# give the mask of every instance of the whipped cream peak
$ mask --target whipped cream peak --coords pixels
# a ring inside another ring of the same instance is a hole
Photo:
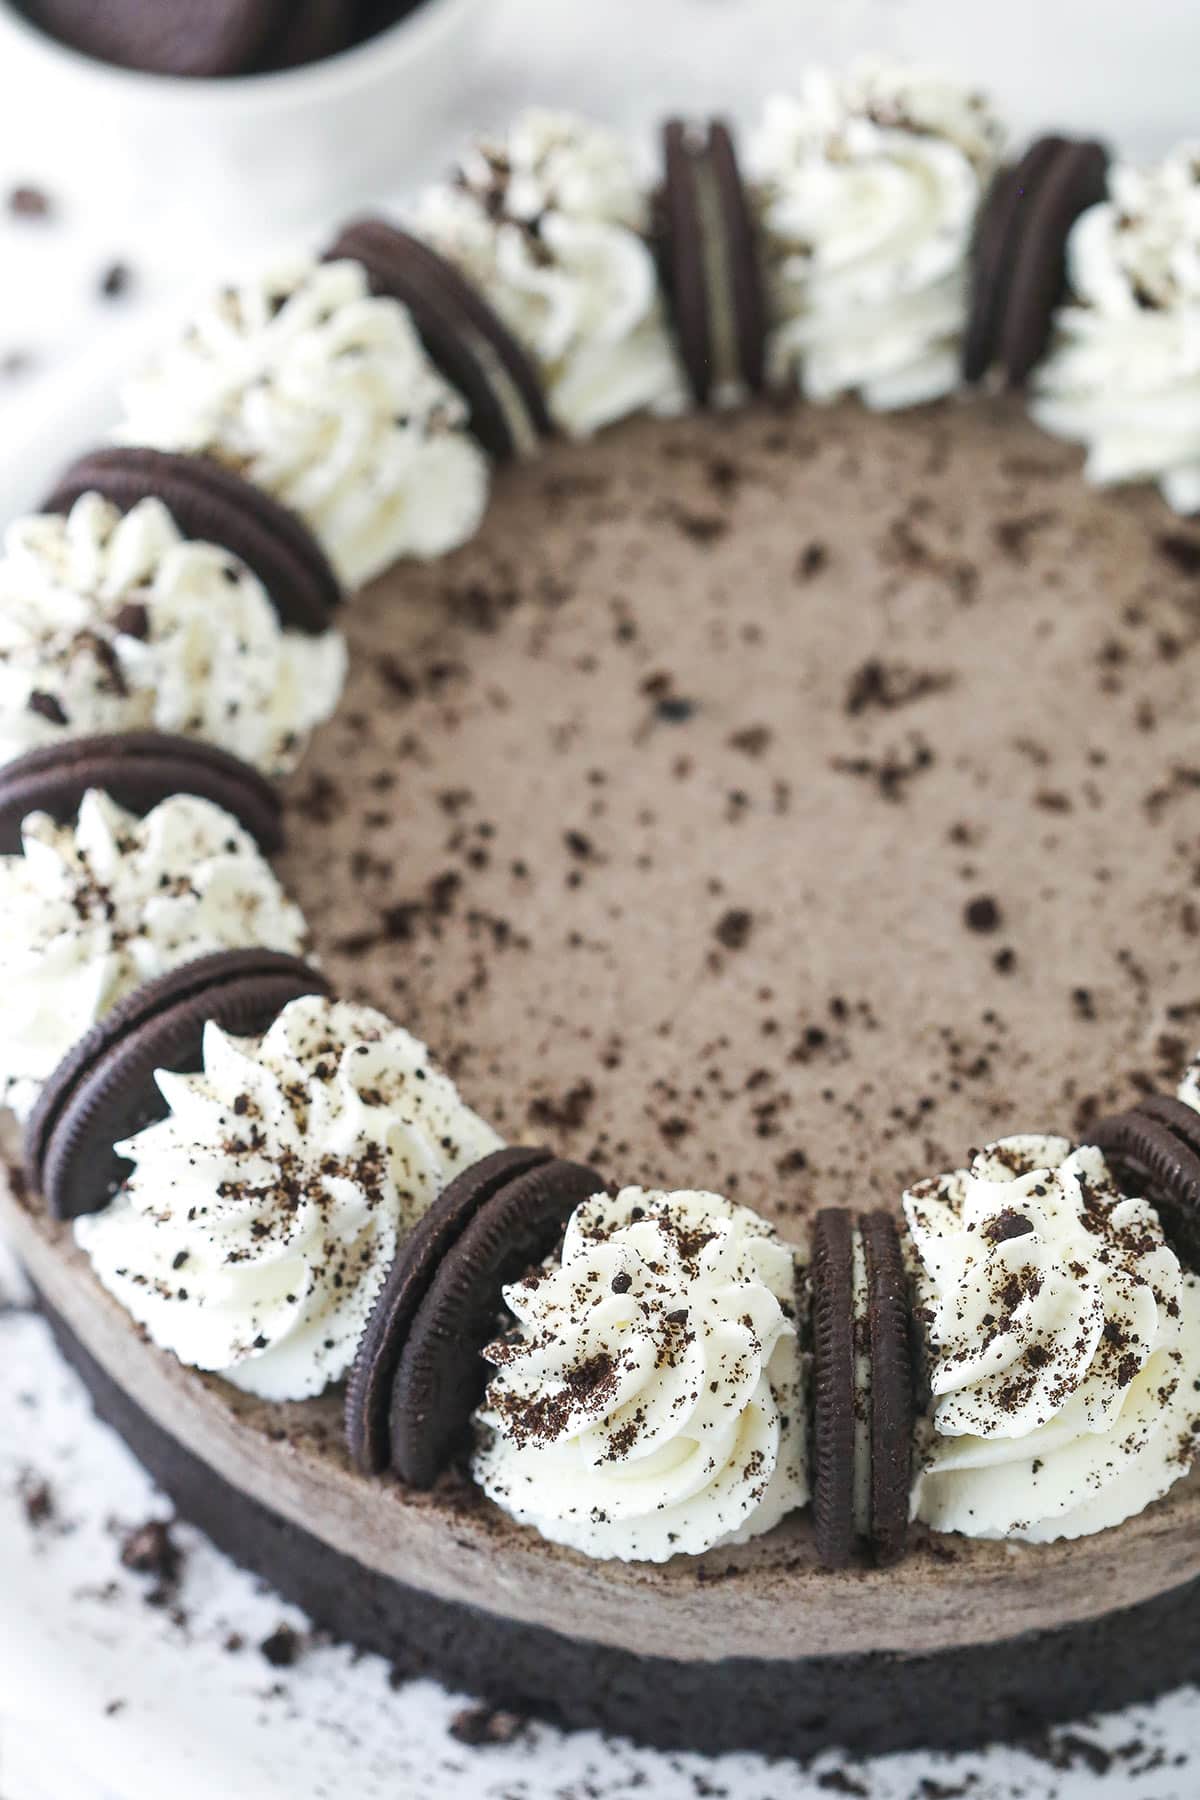
[[[1003,136],[995,117],[982,97],[931,71],[881,63],[863,63],[843,77],[812,70],[796,96],[769,99],[759,127],[750,140],[747,165],[764,234],[773,326],[768,355],[778,377],[794,377],[809,397],[823,402],[855,390],[872,407],[915,405],[953,391],[959,379],[959,344],[966,315],[968,251],[976,213]]]
[[[513,1327],[484,1353],[497,1369],[479,1413],[474,1473],[492,1500],[548,1537],[592,1555],[657,1561],[758,1535],[806,1500],[804,1370],[796,1332],[796,1278],[793,1252],[759,1216],[712,1193],[626,1190],[597,1195],[574,1210],[559,1255],[504,1291]]]
[[[432,1065],[424,1045],[371,1008],[315,996],[290,1002],[261,1039],[236,1039],[211,1022],[205,1029],[202,1074],[159,1073],[157,1080],[170,1113],[118,1147],[135,1168],[108,1208],[77,1223],[77,1237],[100,1279],[158,1344],[189,1365],[218,1372],[248,1392],[273,1400],[309,1398],[345,1374],[398,1243],[456,1173],[500,1146],[496,1134],[463,1103],[450,1080]]]
[[[0,761],[62,738],[151,727],[219,743],[269,775],[283,774],[296,765],[313,728],[333,713],[347,669],[344,640],[333,629],[314,636],[285,628],[260,581],[245,565],[218,546],[183,538],[162,501],[148,497],[123,514],[96,493],[82,495],[66,516],[45,513],[18,520],[7,529],[0,563]]]
[[[681,409],[685,391],[662,311],[655,264],[647,242],[651,203],[628,148],[619,135],[570,114],[535,109],[522,114],[502,137],[482,137],[464,153],[449,180],[426,189],[416,208],[413,227],[473,280],[535,362],[544,383],[551,412],[568,433],[583,437],[633,411]]]
[[[977,1154],[968,1168],[920,1184],[904,1195],[921,1317],[926,1335],[931,1400],[914,1494],[915,1514],[940,1528],[1042,1541],[1094,1532],[1138,1512],[1187,1470],[1194,1452],[1200,1373],[1200,1283],[1182,1270],[1149,1203],[1122,1195],[1100,1150],[1055,1136],[1006,1138]]]
[[[1184,143],[1152,168],[1116,163],[1109,171],[1109,199],[1082,214],[1068,241],[1068,297],[1058,312],[1051,350],[1035,374],[1031,413],[1043,428],[1085,446],[1087,477],[1100,485],[1138,479],[1156,479],[1170,505],[1183,514],[1200,511],[1200,143]]]
[[[471,537],[480,522],[489,486],[486,459],[468,433],[466,404],[430,363],[406,308],[391,298],[372,295],[364,269],[352,260],[322,262],[298,257],[222,290],[150,369],[127,387],[117,441],[167,450],[205,452],[267,490],[304,518],[348,587],[362,585],[402,556],[437,557]]]
[[[71,1047],[123,996],[147,980],[212,951],[259,945],[303,956],[309,937],[300,910],[288,900],[253,838],[228,813],[208,800],[183,794],[169,797],[140,819],[97,789],[83,796],[75,823],[59,824],[47,814],[32,813],[23,821],[23,854],[0,858],[0,905],[6,925],[0,940],[0,1099],[26,1118],[46,1079]]]

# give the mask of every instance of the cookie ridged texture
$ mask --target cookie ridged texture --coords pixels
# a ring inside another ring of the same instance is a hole
[[[707,405],[712,381],[712,349],[710,327],[710,300],[702,239],[702,226],[687,126],[682,120],[673,118],[665,123],[662,135],[664,178],[659,204],[660,263],[663,282],[668,296],[680,356],[693,398],[700,407]]]
[[[349,258],[362,266],[374,293],[397,300],[408,309],[432,363],[467,403],[471,430],[484,449],[497,460],[511,459],[520,450],[502,397],[488,374],[487,359],[492,358],[518,396],[534,435],[548,438],[554,430],[535,365],[486,298],[460,270],[426,243],[379,217],[364,217],[348,222],[327,253],[327,260]],[[482,359],[475,346],[484,347]]]
[[[714,120],[709,129],[708,154],[721,203],[724,224],[740,369],[747,388],[752,394],[761,391],[765,382],[767,307],[764,278],[755,222],[740,171],[733,134],[724,121]]]
[[[914,1420],[914,1382],[911,1303],[897,1220],[891,1213],[875,1211],[863,1215],[859,1221],[866,1267],[868,1294],[868,1339],[870,1356],[871,1548],[876,1562],[884,1566],[902,1559],[907,1543]]]
[[[173,453],[138,447],[105,447],[86,453],[64,471],[41,510],[65,514],[84,493],[97,492],[123,512],[150,496],[160,499],[185,537],[218,545],[240,559],[261,581],[283,625],[315,635],[327,629],[341,598],[341,587],[330,563],[306,524],[293,512],[225,466],[206,456]]]
[[[76,738],[38,747],[0,768],[0,854],[20,853],[22,821],[32,812],[46,812],[62,825],[74,819],[86,791],[100,788],[127,811],[143,817],[162,801],[180,793],[207,799],[231,814],[254,837],[264,854],[274,854],[283,843],[282,807],[274,787],[258,770],[216,745],[174,734],[141,731]]]
[[[26,1126],[25,1153],[28,1172],[52,1217],[66,1220],[104,1208],[130,1168],[112,1146],[167,1112],[153,1076],[158,1068],[191,1073],[202,1067],[203,1030],[210,1019],[238,1037],[262,1034],[292,999],[330,992],[326,979],[298,957],[265,949],[219,951],[174,969],[126,995],[75,1045],[50,1077]]]
[[[1192,1271],[1200,1272],[1200,1116],[1183,1102],[1169,1096],[1149,1096],[1128,1111],[1105,1118],[1088,1132],[1088,1140],[1099,1147],[1111,1163],[1119,1179],[1151,1202],[1160,1213],[1164,1230],[1185,1264]]]
[[[1009,386],[1021,387],[1049,343],[1054,311],[1066,284],[1066,248],[1071,229],[1080,214],[1103,199],[1107,188],[1108,153],[1100,142],[1049,135],[1036,140],[1017,163],[997,173],[981,210],[972,248],[969,315],[963,341],[963,372],[966,382],[975,383],[997,364]]]
[[[76,50],[122,67],[170,76],[221,77],[237,75],[248,71],[290,0],[151,0],[102,0],[26,0],[26,11],[39,24]]]
[[[854,1550],[855,1332],[853,1309],[853,1215],[846,1208],[825,1208],[814,1216],[809,1277],[810,1282],[812,1343],[811,1482],[814,1528],[819,1557],[827,1568],[842,1568],[848,1563]]]
[[[490,1154],[456,1176],[422,1216],[399,1249],[366,1326],[350,1372],[345,1405],[346,1439],[353,1461],[363,1474],[379,1475],[388,1467],[390,1456],[389,1417],[394,1380],[411,1324],[442,1262],[473,1217],[503,1186],[552,1160],[550,1151],[536,1147],[505,1147]]]
[[[390,1414],[391,1467],[409,1486],[429,1487],[468,1438],[471,1417],[486,1388],[487,1368],[481,1352],[502,1326],[502,1288],[537,1267],[553,1249],[575,1207],[604,1188],[602,1176],[586,1166],[555,1158],[542,1162],[500,1186],[477,1211],[439,1265],[407,1332],[392,1388]]]

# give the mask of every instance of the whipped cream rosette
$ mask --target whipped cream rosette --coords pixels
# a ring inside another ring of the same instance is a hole
[[[136,1166],[108,1208],[77,1221],[76,1234],[98,1277],[158,1344],[194,1367],[218,1372],[244,1390],[271,1400],[311,1398],[345,1374],[398,1242],[456,1172],[498,1147],[499,1138],[460,1098],[452,1082],[433,1066],[424,1045],[380,1013],[361,1005],[311,996],[289,1003],[261,1039],[236,1039],[211,1022],[205,1027],[202,1073],[156,1076],[170,1113],[118,1147]]]
[[[967,260],[976,212],[1000,145],[1000,127],[980,95],[932,72],[890,64],[862,63],[843,78],[818,69],[807,76],[797,96],[772,98],[750,143],[747,163],[764,236],[772,321],[769,360],[777,379],[794,379],[810,399],[824,402],[854,391],[872,408],[912,406],[952,392],[960,382],[960,342],[967,311]]]
[[[763,1218],[714,1194],[623,1189],[615,1198],[601,1192],[574,1210],[559,1256],[504,1291],[513,1328],[485,1351],[496,1370],[479,1413],[474,1475],[491,1498],[520,1521],[591,1556],[656,1561],[743,1540],[768,1530],[807,1499],[805,1369],[797,1339],[794,1254]]]
[[[1108,200],[1081,215],[1068,242],[1069,297],[1057,313],[1054,341],[1034,379],[1033,416],[1044,429],[1086,446],[1086,476],[1099,485],[1146,478],[1157,482],[1170,505],[1182,514],[1200,511],[1200,142],[1181,146],[1159,164],[1146,170],[1119,163],[1110,171]]]
[[[921,1439],[913,1495],[913,1514],[940,1530],[1044,1542],[1096,1532],[1139,1513],[1186,1473],[1194,1455],[1200,1410],[1200,1278],[1182,1270],[1149,1203],[1121,1195],[1099,1150],[1055,1137],[1021,1136],[1003,1139],[977,1155],[969,1168],[921,1184],[904,1195],[932,1399]]]
[[[283,774],[296,764],[314,727],[332,715],[341,693],[346,669],[345,642],[336,630],[313,635],[284,627],[261,582],[244,564],[216,545],[184,539],[161,501],[146,498],[125,514],[96,494],[84,494],[66,515],[40,514],[17,521],[6,532],[0,566],[0,761],[68,737],[152,727],[217,743],[269,775]]]
[[[231,815],[208,800],[183,793],[164,800],[141,819],[95,788],[85,794],[74,823],[59,824],[46,813],[31,813],[22,826],[23,855],[0,856],[0,909],[6,925],[0,937],[0,1098],[23,1119],[58,1062],[115,1003],[141,983],[211,951],[260,945],[298,955],[307,948],[308,932],[301,911],[287,898],[253,838]]]
[[[299,258],[222,290],[142,376],[127,387],[116,441],[170,451],[204,452],[266,490],[304,518],[347,587],[360,586],[402,557],[437,557],[471,537],[480,522],[488,491],[487,461],[466,430],[466,406],[429,362],[406,309],[390,298],[372,296],[364,270],[355,262]]]
[[[413,213],[413,229],[473,280],[541,370],[551,415],[571,436],[585,436],[623,416],[649,409],[679,409],[684,403],[684,385],[665,321],[654,260],[648,244],[650,201],[627,144],[616,134],[570,114],[530,109],[500,137],[480,139],[463,155],[450,180],[425,190]]]

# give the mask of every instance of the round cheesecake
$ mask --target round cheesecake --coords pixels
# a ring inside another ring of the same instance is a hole
[[[980,400],[879,417],[851,405],[623,425],[597,442],[502,471],[488,521],[465,550],[385,577],[346,613],[351,673],[344,704],[285,791],[289,846],[279,866],[338,991],[392,1012],[434,1047],[464,1095],[511,1142],[546,1142],[618,1181],[713,1189],[760,1211],[794,1242],[817,1206],[898,1207],[904,1185],[1015,1129],[1082,1135],[1101,1114],[1179,1079],[1197,1033],[1194,695],[1200,647],[1200,531],[1174,522],[1149,491],[1097,496],[1080,482],[1077,455],[1037,434],[1014,405]],[[591,1561],[519,1527],[454,1470],[426,1494],[356,1473],[343,1446],[339,1397],[271,1405],[183,1367],[140,1334],[16,1179],[2,1209],[62,1341],[96,1398],[188,1517],[340,1635],[502,1702],[669,1745],[799,1754],[834,1741],[864,1748],[963,1743],[1151,1693],[1200,1673],[1200,1490],[1193,1476],[1120,1528],[1050,1546],[987,1542],[917,1529],[899,1567],[819,1568],[807,1513],[744,1545],[656,1565]]]

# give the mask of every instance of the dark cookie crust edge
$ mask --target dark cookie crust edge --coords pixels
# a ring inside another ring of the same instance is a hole
[[[115,1428],[180,1510],[236,1561],[255,1572],[339,1638],[390,1658],[401,1678],[431,1677],[500,1705],[567,1725],[618,1733],[655,1747],[715,1754],[740,1749],[804,1758],[835,1745],[865,1754],[913,1748],[965,1748],[1033,1733],[1054,1722],[1151,1698],[1200,1676],[1200,1580],[1097,1620],[990,1645],[914,1657],[885,1653],[777,1661],[741,1658],[694,1665],[591,1644],[442,1600],[379,1576],[251,1500],[149,1418],[94,1360],[62,1320],[44,1309],[60,1349],[88,1387],[98,1415]]]

